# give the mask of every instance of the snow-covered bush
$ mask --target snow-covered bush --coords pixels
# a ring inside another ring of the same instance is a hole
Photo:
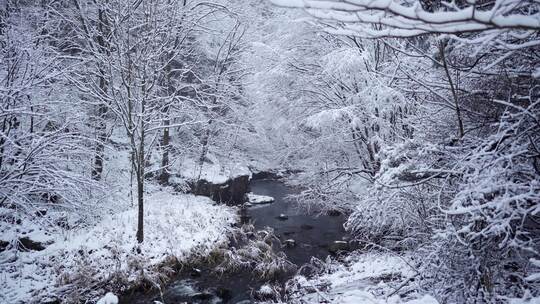
[[[279,244],[280,240],[274,234],[271,228],[254,232],[252,228],[241,228],[239,232],[243,234],[238,248],[220,249],[222,257],[220,263],[216,268],[217,272],[253,271],[258,277],[268,280],[275,280],[288,274],[292,273],[296,270],[296,266],[288,260],[284,252],[280,251],[275,251],[273,247],[274,243]]]
[[[455,164],[454,170],[462,173],[454,196],[441,206],[448,220],[447,226],[438,230],[432,250],[436,252],[433,256],[434,282],[445,276],[444,282],[452,280],[457,284],[454,288],[463,290],[465,297],[489,297],[502,294],[518,297],[523,295],[524,290],[534,290],[538,288],[538,281],[525,279],[534,272],[534,266],[528,259],[538,257],[538,214],[540,210],[540,171],[538,165],[539,152],[537,146],[540,141],[540,127],[536,121],[540,112],[537,104],[533,103],[526,108],[517,109],[509,109],[501,119],[496,133],[484,139],[474,139],[475,147],[465,151],[460,162]],[[443,295],[449,291],[443,290]],[[457,276],[461,280],[454,280]]]

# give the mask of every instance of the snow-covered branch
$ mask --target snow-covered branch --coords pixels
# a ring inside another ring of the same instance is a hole
[[[540,30],[540,13],[538,13],[538,3],[534,1],[521,1],[513,0],[491,1],[487,3],[478,3],[474,1],[459,5],[454,2],[442,2],[437,8],[429,2],[415,1],[374,0],[270,0],[275,4],[286,7],[301,8],[314,17],[325,21],[327,31],[334,34],[357,36],[370,38],[391,37],[411,37],[430,33],[449,34],[457,34],[474,32],[503,31],[514,30],[535,32]]]

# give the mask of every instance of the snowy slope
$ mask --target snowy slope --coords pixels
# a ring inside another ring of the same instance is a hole
[[[216,160],[212,163],[205,162],[202,169],[194,160],[185,160],[180,166],[179,172],[182,177],[188,180],[197,180],[202,179],[215,184],[221,184],[226,182],[230,179],[240,176],[247,175],[251,176],[251,172],[247,166],[243,164],[237,163],[222,165]]]
[[[145,241],[139,248],[135,239],[137,212],[135,205],[126,211],[107,216],[92,229],[73,231],[68,234],[53,235],[54,243],[41,252],[23,252],[15,253],[11,251],[0,253],[0,259],[12,261],[0,265],[0,303],[30,303],[42,301],[47,298],[54,299],[57,295],[86,284],[103,282],[113,278],[120,278],[128,282],[135,282],[141,274],[143,268],[148,276],[152,276],[152,267],[164,262],[167,258],[172,256],[183,262],[193,253],[207,253],[225,239],[230,225],[237,218],[234,209],[224,206],[214,206],[211,199],[189,195],[176,195],[161,191],[147,196],[145,207]]]
[[[416,275],[409,257],[386,253],[368,252],[370,253],[353,254],[345,259],[344,264],[334,263],[328,263],[328,270],[309,280],[302,276],[298,276],[293,280],[291,302],[296,303],[317,303],[354,304],[362,303],[385,304],[438,304],[437,300],[429,295],[418,294],[410,290],[406,297],[402,298],[399,294],[399,282]]]

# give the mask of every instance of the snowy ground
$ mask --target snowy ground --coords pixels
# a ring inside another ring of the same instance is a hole
[[[205,162],[203,166],[202,171],[198,163],[193,160],[185,160],[181,163],[179,171],[181,176],[188,180],[197,180],[202,179],[215,184],[221,184],[232,178],[245,175],[251,176],[251,172],[247,166],[241,163],[235,163],[221,164],[215,157],[209,157],[212,163]]]
[[[145,241],[139,248],[135,238],[137,213],[135,205],[126,211],[106,216],[95,227],[62,233],[42,235],[40,240],[46,240],[51,243],[42,251],[18,252],[11,250],[0,253],[0,303],[29,303],[42,302],[83,286],[94,289],[92,284],[121,280],[124,286],[139,280],[143,274],[150,277],[159,273],[151,273],[153,267],[161,264],[172,256],[183,262],[194,253],[201,254],[207,253],[225,239],[229,228],[236,219],[236,213],[234,209],[223,205],[215,206],[209,198],[186,195],[175,195],[162,190],[148,195],[145,206]],[[101,296],[105,290],[101,289],[95,296]]]
[[[361,254],[355,253],[346,258],[343,264],[333,262],[328,264],[325,272],[309,280],[301,276],[295,277],[294,282],[290,289],[292,294],[291,301],[295,303],[324,303],[347,304],[370,303],[379,304],[434,304],[438,303],[432,296],[417,294],[413,291],[409,290],[406,297],[400,297],[407,289],[396,282],[415,276],[414,264],[408,256],[399,256],[388,253],[371,252]]]

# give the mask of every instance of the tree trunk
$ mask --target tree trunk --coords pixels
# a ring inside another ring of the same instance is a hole
[[[203,168],[204,167],[204,163],[207,156],[208,150],[208,145],[210,134],[210,130],[212,122],[212,118],[208,121],[208,125],[203,136],[202,140],[202,150],[199,159],[199,171],[197,181],[199,181],[201,177]]]
[[[107,140],[107,134],[105,116],[108,110],[106,105],[100,105],[99,108],[98,126],[95,128],[98,134],[95,152],[94,160],[94,164],[92,168],[92,178],[95,180],[101,180],[104,164],[105,141]],[[101,86],[101,79],[100,84]]]
[[[137,233],[136,232],[137,242],[142,243],[144,239],[144,184],[145,166],[144,143],[144,137],[145,135],[144,128],[141,128],[139,143],[139,152],[136,157],[136,166],[137,190],[138,210]],[[141,127],[145,126],[144,125],[143,119],[141,119]]]
[[[168,170],[169,164],[169,154],[170,134],[168,126],[166,129],[165,127],[163,131],[162,142],[162,148],[163,150],[161,166],[162,168],[161,173],[159,179],[160,183],[164,185],[168,184],[170,175]],[[170,121],[168,119],[164,121],[165,126],[166,125],[170,125]]]
[[[170,173],[169,175],[169,159],[170,131],[168,127],[164,127],[163,134],[161,143],[163,151],[161,166],[161,173],[159,177],[159,182],[163,185],[167,185],[169,182]],[[169,63],[166,67],[167,90],[166,88],[167,97],[171,95],[171,89],[172,85],[171,78],[171,67]],[[162,110],[165,116],[164,125],[168,126],[170,125],[169,112],[169,107],[168,105]]]
[[[460,139],[464,137],[464,126],[462,118],[461,111],[457,91],[453,82],[448,66],[445,54],[445,45],[441,42],[439,46],[440,54],[443,65],[450,87],[454,103],[457,118],[458,130],[458,135]]]
[[[101,180],[102,176],[104,162],[105,142],[107,140],[106,115],[108,111],[108,105],[103,103],[99,105],[98,112],[98,126],[96,127],[97,137],[97,142],[95,151],[94,162],[92,169],[92,178],[95,180]],[[99,34],[98,39],[99,52],[106,54],[109,53],[108,46],[105,36],[108,35],[109,27],[107,18],[103,10],[99,8],[98,17],[98,23]],[[105,77],[105,72],[103,68],[99,68],[99,84],[100,94],[106,95],[108,88],[108,83]]]
[[[144,217],[144,191],[145,169],[146,162],[145,155],[145,140],[146,132],[145,130],[146,126],[145,119],[144,115],[146,110],[146,101],[143,96],[143,98],[141,101],[141,114],[139,126],[140,130],[139,147],[138,152],[139,152],[137,161],[138,163],[137,185],[138,197],[138,214],[137,237],[137,242],[142,243],[144,239],[144,223],[143,225]],[[146,85],[143,80],[142,92],[146,93]]]
[[[3,135],[0,139],[0,171],[2,170],[4,155],[4,145],[6,141],[5,137],[7,137],[6,133],[7,119],[8,118],[4,118],[2,124],[2,129],[1,131],[4,136]]]
[[[144,239],[144,176],[140,175],[141,171],[137,176],[137,182],[138,204],[138,210],[137,231],[136,235],[138,243],[142,243]]]

